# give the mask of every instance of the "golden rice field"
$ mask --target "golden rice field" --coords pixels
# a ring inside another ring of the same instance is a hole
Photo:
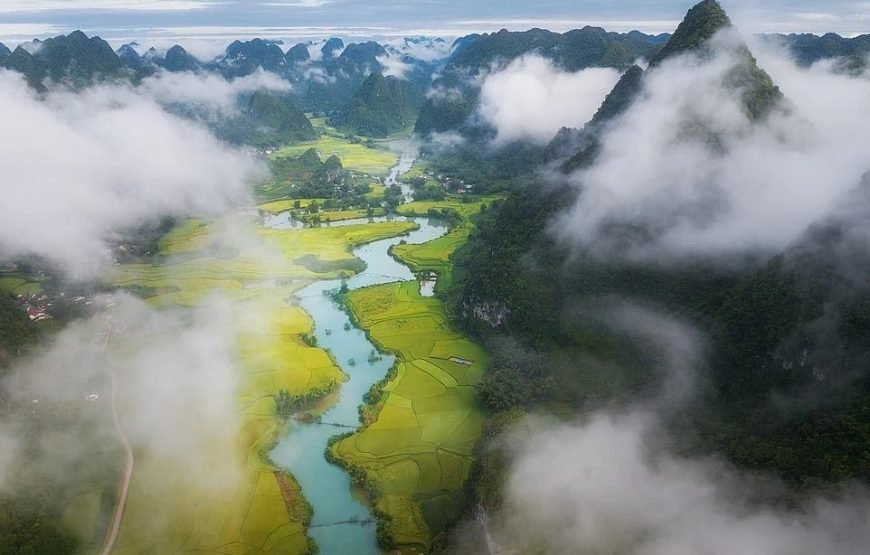
[[[245,555],[308,553],[311,548],[305,531],[310,513],[300,489],[291,476],[277,471],[265,456],[283,426],[275,414],[274,395],[282,388],[297,396],[334,387],[346,378],[324,350],[305,345],[300,336],[311,332],[311,318],[298,307],[286,302],[298,289],[316,279],[328,279],[349,272],[335,268],[323,275],[296,261],[308,255],[324,261],[352,263],[351,249],[358,244],[403,234],[415,225],[401,222],[330,228],[286,230],[263,229],[250,220],[227,218],[212,221],[188,220],[164,237],[154,264],[120,265],[109,279],[112,284],[137,290],[153,305],[196,305],[216,294],[231,301],[236,329],[239,376],[237,389],[238,425],[209,433],[209,457],[196,468],[181,468],[166,453],[137,452],[131,491],[115,553],[125,555],[187,553]],[[201,476],[209,476],[212,483],[203,484]]]
[[[392,352],[397,356],[396,374],[383,388],[384,394],[378,403],[367,410],[370,420],[362,430],[332,445],[333,454],[347,465],[364,473],[375,494],[375,511],[386,518],[388,535],[396,545],[409,552],[428,549],[433,539],[433,531],[443,530],[447,522],[456,517],[461,509],[461,490],[471,471],[473,447],[480,436],[484,415],[476,400],[474,387],[481,377],[486,364],[486,354],[482,348],[450,328],[441,302],[434,298],[420,297],[416,281],[381,285],[351,292],[348,296],[350,311],[380,349]]]

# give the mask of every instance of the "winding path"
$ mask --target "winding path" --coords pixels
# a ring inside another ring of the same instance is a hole
[[[118,415],[116,399],[116,378],[114,370],[110,367],[108,371],[110,376],[111,394],[111,402],[113,421],[116,433],[121,442],[125,455],[125,469],[123,478],[119,486],[118,496],[112,518],[111,525],[107,532],[101,555],[109,555],[113,549],[119,532],[131,481],[134,465],[134,458],[131,445],[120,423]],[[104,351],[114,330],[110,329],[106,333],[102,347]]]

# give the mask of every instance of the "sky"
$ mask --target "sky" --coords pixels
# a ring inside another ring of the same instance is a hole
[[[601,26],[613,31],[624,32],[635,29],[651,33],[671,32],[695,0],[544,0],[507,2],[503,0],[0,0],[0,41],[11,45],[33,38],[43,38],[80,29],[89,34],[97,34],[116,44],[134,40],[147,43],[198,41],[215,41],[256,36],[295,41],[336,35],[347,39],[395,37],[419,35],[453,37],[475,32],[489,32],[501,29],[520,30],[537,27],[560,31],[591,25]],[[748,32],[835,32],[845,35],[870,33],[870,0],[766,0],[762,9],[756,0],[722,0],[723,4],[740,28]]]

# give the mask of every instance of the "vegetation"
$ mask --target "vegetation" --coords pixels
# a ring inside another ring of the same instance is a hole
[[[414,226],[403,222],[334,228],[279,230],[257,228],[253,221],[193,221],[181,223],[160,242],[161,251],[154,264],[134,264],[118,267],[112,281],[123,286],[139,285],[150,289],[149,304],[195,304],[215,289],[231,300],[242,372],[237,389],[240,418],[239,429],[225,429],[213,447],[215,461],[234,461],[239,475],[217,488],[198,488],[185,478],[185,472],[168,472],[165,460],[155,453],[138,453],[125,522],[119,538],[117,553],[140,553],[147,549],[170,553],[182,548],[215,553],[230,549],[257,549],[264,553],[307,553],[311,547],[304,533],[311,513],[294,479],[276,470],[266,457],[282,426],[292,414],[307,409],[313,402],[324,397],[346,378],[330,358],[312,339],[311,319],[300,308],[285,301],[311,280],[353,274],[351,247],[370,241],[402,234]],[[247,226],[256,241],[241,251],[229,247],[240,227]]]
[[[7,56],[0,56],[0,66],[22,73],[30,85],[40,91],[46,90],[44,81],[48,80],[77,87],[83,87],[95,82],[114,79],[124,75],[122,63],[109,44],[98,37],[88,37],[80,31],[76,31],[66,36],[62,35],[39,42],[33,53],[20,46]]]
[[[473,448],[481,431],[483,414],[475,400],[474,389],[486,364],[486,354],[481,348],[449,328],[441,301],[420,297],[414,281],[372,287],[348,293],[348,305],[354,316],[380,349],[395,353],[397,358],[395,375],[381,388],[383,393],[372,392],[366,399],[377,404],[363,411],[372,418],[363,429],[333,444],[330,449],[334,457],[353,471],[372,494],[380,525],[378,537],[383,547],[429,548],[434,536],[459,515],[463,504],[463,489],[470,472]],[[468,365],[454,360],[468,361]]]
[[[466,134],[473,125],[470,118],[478,104],[479,90],[468,84],[467,74],[477,75],[495,65],[506,64],[523,55],[534,52],[552,60],[560,68],[573,72],[590,67],[604,67],[627,68],[640,58],[649,58],[661,46],[663,38],[634,33],[625,34],[609,33],[600,28],[587,27],[561,34],[539,29],[522,32],[502,31],[477,37],[462,49],[457,49],[439,78],[432,83],[435,93],[424,103],[414,131],[423,135],[435,132],[459,131]]]
[[[214,124],[216,134],[221,138],[231,143],[249,145],[260,148],[269,148],[296,142],[316,140],[318,134],[302,111],[295,106],[293,98],[287,94],[261,90],[253,93],[247,98],[239,116]]]
[[[561,208],[574,204],[576,191],[568,187],[549,189],[532,187],[516,193],[481,216],[467,244],[455,256],[456,293],[449,296],[452,320],[486,344],[494,360],[480,387],[480,400],[496,411],[548,410],[571,413],[644,396],[656,386],[658,378],[648,371],[659,363],[659,355],[647,344],[625,336],[588,310],[582,315],[568,311],[565,306],[594,306],[603,298],[628,298],[692,323],[710,338],[712,351],[698,383],[703,385],[697,401],[675,414],[669,423],[684,453],[722,454],[743,467],[771,471],[801,489],[852,479],[870,481],[867,455],[858,447],[870,440],[865,424],[870,388],[864,369],[870,356],[865,337],[868,289],[863,280],[842,282],[839,251],[848,233],[847,223],[833,221],[812,231],[798,244],[769,260],[743,261],[738,270],[702,260],[673,267],[602,259],[575,252],[570,255],[544,231]],[[716,3],[708,0],[693,10],[661,57],[703,44],[697,40],[726,24]],[[752,91],[743,99],[751,116],[761,118],[780,94],[746,51],[746,62],[737,71],[755,85],[735,87],[735,91]],[[491,480],[497,473],[485,459],[480,474],[487,477],[487,496],[499,488]],[[593,142],[577,155],[578,165],[592,162],[598,152]],[[604,113],[598,121],[606,121],[625,106],[624,98],[612,103],[617,108]],[[782,411],[786,399],[800,399],[799,405]],[[495,469],[505,461],[494,458]]]
[[[331,122],[335,127],[349,133],[371,137],[385,137],[395,132],[404,130],[412,126],[422,103],[423,97],[422,91],[409,81],[392,76],[384,77],[380,72],[373,72],[363,83],[359,90],[355,93],[350,102]]]
[[[314,149],[321,157],[337,156],[345,169],[356,172],[360,172],[374,176],[384,176],[398,161],[398,155],[385,149],[372,149],[361,142],[352,140],[343,135],[332,132],[330,133],[322,133],[320,138],[315,141],[306,141],[279,149],[272,155],[272,159],[300,156],[310,149]]]

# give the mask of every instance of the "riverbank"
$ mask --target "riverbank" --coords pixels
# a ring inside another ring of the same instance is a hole
[[[319,279],[330,279],[353,273],[345,268],[355,262],[351,249],[364,243],[406,233],[414,224],[399,222],[313,230],[294,229],[280,230],[260,228],[256,217],[228,216],[216,220],[194,221],[179,226],[161,242],[161,250],[151,264],[119,266],[110,280],[116,285],[136,291],[154,306],[195,306],[221,300],[232,308],[238,367],[236,426],[218,432],[218,440],[211,447],[207,468],[178,468],[164,454],[137,452],[128,503],[114,553],[175,552],[186,550],[218,554],[232,550],[263,553],[307,553],[313,549],[306,532],[312,514],[297,480],[272,463],[268,455],[286,427],[276,411],[275,396],[281,390],[296,398],[335,388],[347,378],[326,351],[304,341],[314,331],[311,319],[300,307],[284,302],[307,285]],[[235,478],[228,483],[215,476],[213,486],[202,487],[201,472],[228,467],[233,468]],[[321,272],[312,261],[328,266]]]

